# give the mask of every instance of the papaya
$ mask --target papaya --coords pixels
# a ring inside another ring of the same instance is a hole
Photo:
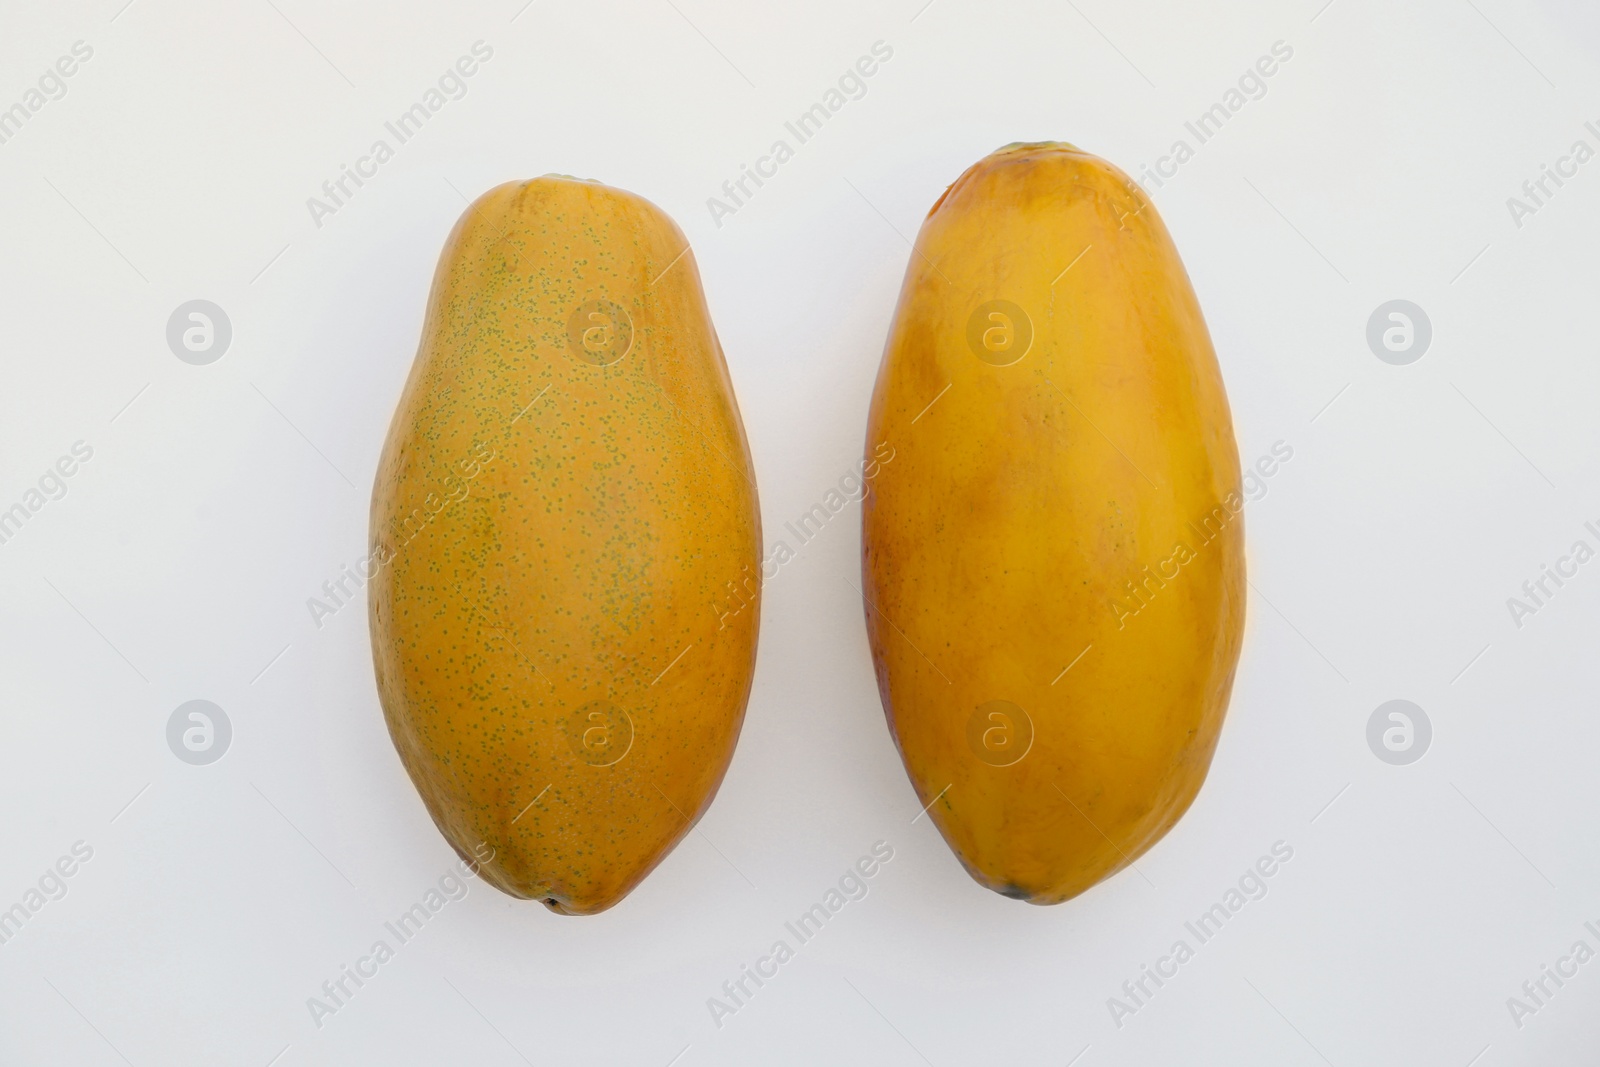
[[[1221,373],[1194,291],[1170,236],[1145,193],[1115,166],[1065,143],[1018,143],[1001,148],[968,169],[935,203],[920,228],[895,310],[870,405],[867,450],[885,442],[897,451],[863,503],[861,563],[867,632],[885,716],[919,801],[972,878],[989,889],[1039,905],[1066,901],[1134,862],[1180,819],[1206,778],[1226,711],[1241,644],[1246,595],[1240,467]]]
[[[382,449],[370,510],[369,619],[378,693],[390,736],[428,812],[448,842],[496,888],[563,914],[593,914],[616,904],[652,870],[705,813],[729,766],[749,698],[757,646],[761,531],[752,465],[730,378],[687,240],[668,215],[641,197],[594,181],[554,176],[496,186],[470,205],[448,237],[433,280],[418,350]]]

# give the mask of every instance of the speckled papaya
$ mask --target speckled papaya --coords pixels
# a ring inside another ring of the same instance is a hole
[[[469,207],[448,238],[433,281],[419,347],[381,456],[371,505],[369,618],[379,696],[393,742],[435,825],[489,884],[565,915],[602,912],[638,885],[706,811],[730,763],[750,694],[760,609],[761,530],[749,451],[726,366],[686,238],[668,216],[641,197],[592,181],[551,176],[494,187]]]
[[[1041,905],[1067,900],[1138,859],[1178,821],[1201,789],[1219,738],[1241,645],[1246,596],[1240,467],[1219,366],[1193,288],[1168,232],[1143,191],[1109,163],[1063,143],[1008,145],[975,164],[944,192],[921,226],[894,315],[870,408],[867,448],[886,441],[897,450],[863,504],[862,569],[867,627],[883,707],[917,797],[971,876],[991,890]]]

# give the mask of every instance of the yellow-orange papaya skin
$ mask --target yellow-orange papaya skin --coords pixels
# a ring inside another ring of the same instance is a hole
[[[669,217],[642,198],[595,182],[551,176],[495,187],[470,206],[449,237],[435,275],[420,346],[382,453],[371,507],[370,624],[379,694],[392,739],[431,816],[450,843],[499,889],[569,915],[596,913],[616,904],[670,851],[707,809],[731,760],[751,687],[758,628],[761,531],[750,459],[730,380],[686,239]]]
[[[897,450],[864,501],[862,564],[868,635],[887,719],[920,802],[974,879],[999,893],[1041,905],[1066,901],[1133,862],[1169,830],[1193,802],[1209,768],[1228,701],[1241,642],[1246,590],[1238,456],[1219,368],[1196,298],[1170,236],[1144,193],[1114,166],[1063,143],[1009,145],[975,164],[946,191],[921,228],[902,288],[870,408],[867,451],[884,441]]]

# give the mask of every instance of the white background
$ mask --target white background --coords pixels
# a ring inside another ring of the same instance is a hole
[[[12,505],[80,438],[95,454],[0,553],[0,909],[15,903],[80,839],[94,855],[0,952],[0,1063],[8,1064],[741,1064],[1593,1064],[1600,1043],[1600,962],[1591,962],[1519,1029],[1505,1002],[1600,921],[1598,561],[1516,628],[1505,601],[1600,519],[1595,325],[1599,160],[1518,228],[1505,202],[1600,119],[1600,19],[1575,0],[1336,0],[1018,4],[957,0],[746,5],[713,1],[400,3],[104,1],[0,6],[0,108],[12,104],[78,39],[94,55],[0,152],[0,509]],[[769,542],[857,462],[871,385],[914,231],[943,187],[980,156],[1011,140],[1066,139],[1134,171],[1153,161],[1279,39],[1294,57],[1154,198],[1182,250],[1216,340],[1246,463],[1283,441],[1295,451],[1247,513],[1251,611],[1233,704],[1209,781],[1188,816],[1140,863],[1068,904],[1036,909],[978,888],[919,811],[881,718],[856,592],[859,516],[852,505],[767,586],[755,689],[732,771],[702,824],[628,900],[597,918],[565,918],[475,884],[319,1029],[305,1004],[455,861],[398,764],[376,704],[364,603],[314,626],[305,600],[365,551],[369,489],[443,239],[468,198],[499,182],[562,171],[647,195],[691,237],[752,444]],[[1269,888],[1119,1029],[1106,1003],[1280,839],[1295,850]],[[896,858],[735,1016],[716,1028],[706,1004],[879,839]],[[494,57],[338,214],[314,226],[306,202],[480,38]],[[881,39],[894,57],[738,214],[715,227],[705,203]],[[1413,766],[1382,764],[1364,739],[1372,709],[1395,697],[1417,701],[1434,723],[1433,747]],[[164,341],[167,316],[194,297],[218,302],[234,324],[232,348],[209,367],[180,363]],[[164,740],[172,709],[195,697],[216,701],[233,721],[233,747],[210,767],[180,763]],[[1391,367],[1367,349],[1367,316],[1395,297],[1424,307],[1435,335],[1421,362]]]

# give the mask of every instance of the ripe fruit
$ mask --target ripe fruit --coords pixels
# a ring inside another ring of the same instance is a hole
[[[1041,904],[1065,901],[1130,863],[1168,831],[1198,794],[1217,742],[1240,648],[1245,598],[1240,470],[1219,368],[1195,296],[1169,235],[1143,192],[1113,166],[1066,144],[1009,145],[972,166],[933,207],[915,243],[872,400],[867,440],[897,449],[863,508],[863,577],[869,639],[888,721],[921,802],[974,879],[997,892]]]
[[[686,239],[668,216],[642,198],[595,182],[551,176],[490,189],[456,223],[437,268],[419,351],[383,450],[371,508],[371,539],[379,572],[370,585],[370,620],[379,693],[392,738],[433,820],[464,859],[492,855],[480,871],[488,883],[566,914],[594,913],[615,904],[642,879],[705,812],[730,762],[749,694],[756,652],[761,534],[749,454],[731,385]]]

